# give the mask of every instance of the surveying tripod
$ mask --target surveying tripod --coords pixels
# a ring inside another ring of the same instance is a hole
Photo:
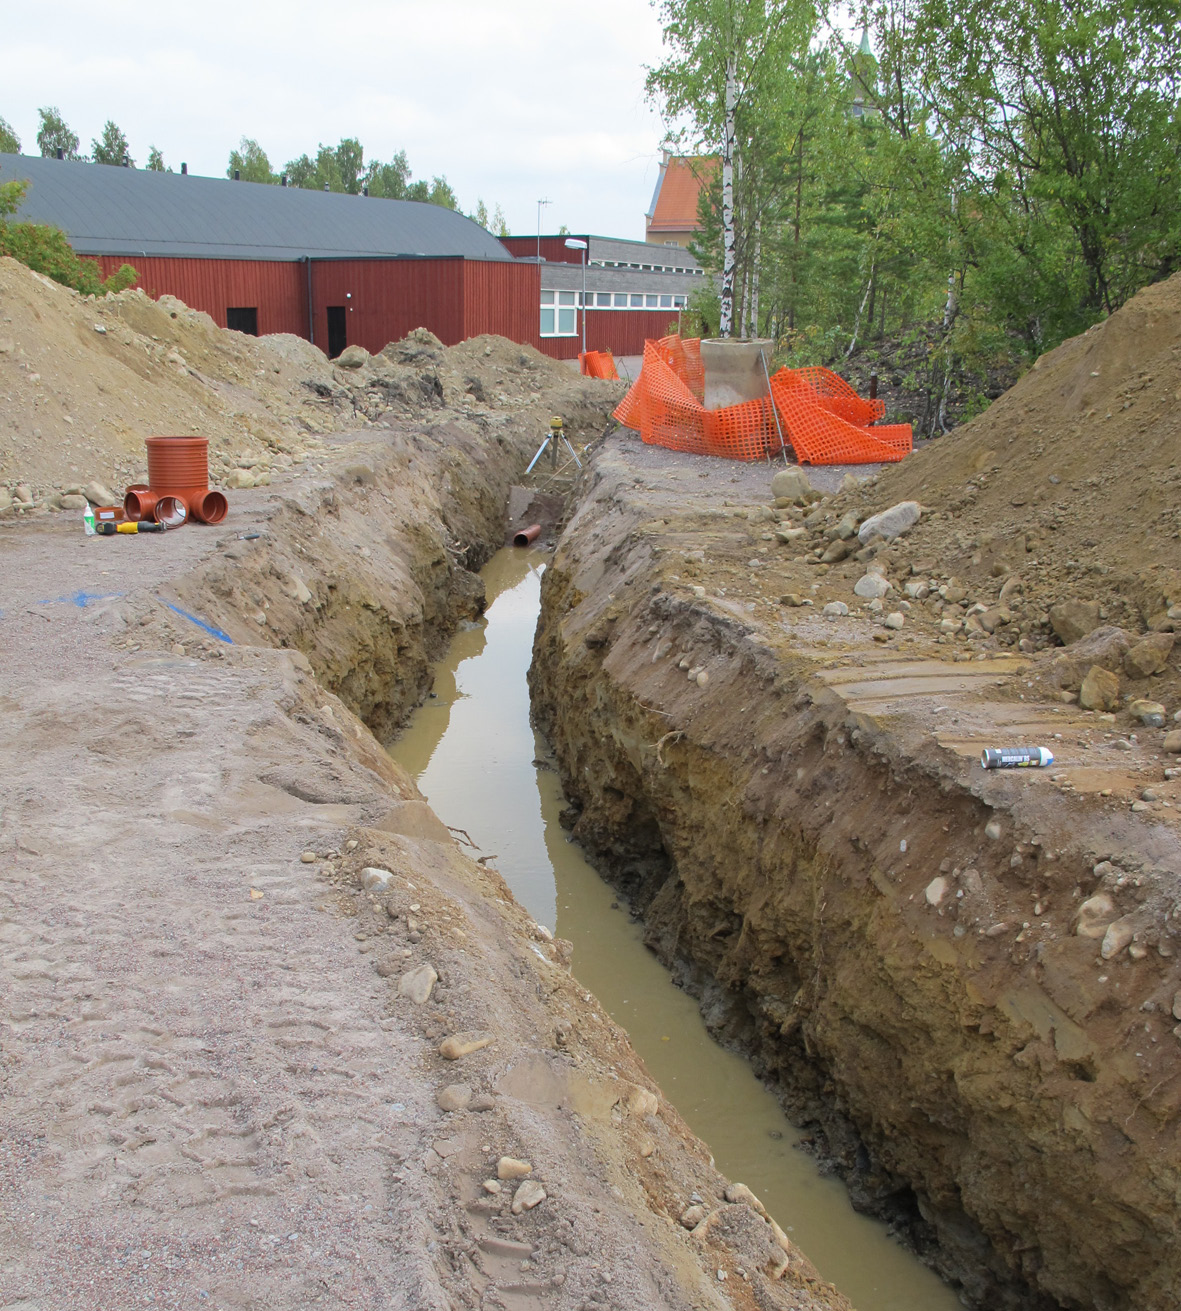
[[[526,474],[530,473],[548,447],[550,452],[551,469],[556,471],[559,452],[559,443],[564,444],[578,468],[582,469],[581,462],[565,433],[562,418],[556,415],[551,421],[550,429],[526,470]]]

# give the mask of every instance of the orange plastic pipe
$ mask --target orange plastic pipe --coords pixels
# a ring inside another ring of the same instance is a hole
[[[514,535],[513,542],[514,546],[527,546],[534,542],[539,536],[541,532],[541,524],[534,524],[519,531]]]

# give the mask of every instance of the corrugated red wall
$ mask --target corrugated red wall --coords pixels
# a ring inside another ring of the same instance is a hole
[[[539,345],[540,274],[537,265],[453,258],[427,259],[317,260],[311,261],[315,343],[325,350],[328,343],[328,306],[346,307],[347,344],[357,344],[374,353],[418,327],[427,327],[448,346],[481,333],[499,334],[522,344]],[[259,334],[286,332],[308,337],[307,299],[308,265],[304,262],[237,261],[107,255],[98,259],[106,277],[124,263],[132,263],[140,275],[138,285],[154,298],[168,293],[207,313],[224,328],[227,307],[258,307]]]
[[[164,294],[174,295],[190,307],[208,313],[220,327],[226,327],[226,307],[257,307],[260,334],[284,332],[307,336],[306,290],[306,264],[289,262],[147,257],[133,255],[97,257],[105,277],[127,262],[133,265],[139,275],[138,286],[155,299]]]
[[[540,346],[540,270],[536,264],[512,264],[486,261],[464,261],[464,338],[489,333],[499,335],[521,344]]]
[[[660,338],[677,329],[678,317],[675,310],[664,309],[659,311],[591,310],[587,316],[587,350],[610,350],[616,355],[642,355],[645,340]],[[548,356],[558,359],[576,359],[581,350],[581,335],[575,337],[548,337],[540,340],[540,349]]]
[[[565,247],[566,236],[543,236],[540,242],[540,250],[543,260],[552,263],[557,262],[581,265],[583,252],[579,250],[571,250]],[[536,237],[499,237],[501,242],[512,255],[518,258],[531,258],[535,260],[538,250],[538,241]],[[583,234],[577,234],[577,239],[589,242],[589,237]]]
[[[328,306],[346,307],[347,345],[359,345],[374,354],[419,326],[427,328],[449,346],[464,338],[463,289],[463,259],[450,259],[373,261],[365,260],[318,261],[313,263],[313,296],[315,308],[315,343],[322,349],[328,348]]]

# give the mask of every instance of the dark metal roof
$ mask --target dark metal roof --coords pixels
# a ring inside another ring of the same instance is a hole
[[[78,254],[166,256],[264,260],[389,256],[462,256],[469,259],[504,260],[512,258],[497,239],[463,214],[425,203],[382,199],[29,156],[0,154],[0,182],[26,178],[31,184],[17,217],[62,227]]]

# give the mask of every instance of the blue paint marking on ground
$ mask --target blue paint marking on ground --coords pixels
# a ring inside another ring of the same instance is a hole
[[[123,593],[112,593],[104,594],[90,593],[83,590],[71,594],[42,600],[37,603],[42,605],[57,604],[72,604],[81,609],[96,601],[112,599],[116,599],[124,595]]]
[[[233,644],[233,639],[222,630],[210,624],[170,602],[165,602],[168,608],[194,624],[212,636],[228,644]]]

